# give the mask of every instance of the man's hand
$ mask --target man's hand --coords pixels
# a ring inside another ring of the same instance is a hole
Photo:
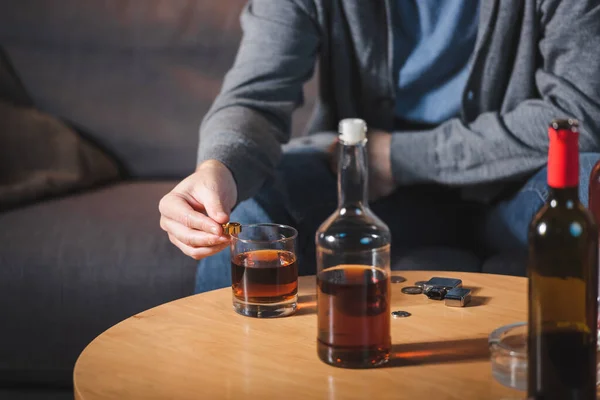
[[[369,131],[367,145],[369,177],[369,200],[373,201],[389,195],[397,188],[393,178],[391,164],[391,134],[383,131]],[[328,150],[331,156],[330,161],[330,167],[334,173],[337,173],[339,152],[337,140],[330,146]]]
[[[159,210],[161,214],[160,223],[161,228],[167,232],[171,242],[185,254],[197,260],[217,253],[229,246],[229,237],[223,234],[222,224],[228,222],[230,213],[237,199],[237,189],[232,174],[226,166],[215,160],[209,160],[202,163],[193,174],[186,178],[169,193],[162,198],[159,204]]]
[[[385,197],[393,193],[397,186],[393,178],[391,162],[391,141],[392,137],[390,133],[382,131],[369,131],[368,136],[367,149],[368,153],[369,183],[369,197],[372,202],[380,198]]]

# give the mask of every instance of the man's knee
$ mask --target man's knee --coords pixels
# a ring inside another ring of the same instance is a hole
[[[513,197],[496,205],[490,210],[486,228],[489,237],[498,245],[496,249],[516,248],[520,247],[525,250],[527,243],[527,229],[532,218],[543,205],[549,194],[549,189],[547,183],[547,168],[543,168],[531,177]],[[600,159],[600,153],[580,153],[580,167],[579,194],[582,204],[587,207],[590,174],[594,166]]]
[[[591,170],[596,163],[600,160],[600,152],[596,153],[595,152],[593,153],[581,153],[580,156],[580,169],[583,170],[591,171]]]
[[[594,166],[600,159],[600,153],[580,153],[579,190],[580,201],[587,207],[588,203],[588,195],[590,175]],[[547,168],[544,168],[532,177],[528,181],[520,191],[535,191],[539,197],[540,205],[541,206],[548,196],[547,175]]]
[[[587,207],[588,205],[588,195],[590,179],[590,175],[594,166],[600,159],[600,153],[580,153],[580,185],[579,189],[580,199],[583,204]]]

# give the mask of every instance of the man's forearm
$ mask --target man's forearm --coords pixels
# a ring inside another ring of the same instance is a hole
[[[547,159],[547,127],[552,119],[569,117],[582,119],[583,115],[573,115],[541,100],[530,100],[522,103],[513,111],[502,116],[495,112],[481,114],[473,123],[466,125],[459,119],[452,119],[429,131],[405,132],[393,132],[391,151],[392,169],[395,181],[399,184],[407,184],[432,182],[458,186],[490,183],[519,177],[534,171],[544,165]],[[598,145],[593,126],[583,126],[580,136],[580,150],[589,152],[598,151]],[[592,110],[595,114],[600,114],[597,110]]]
[[[247,199],[256,193],[265,180],[272,176],[281,154],[280,143],[271,139],[277,134],[272,132],[275,128],[258,112],[242,107],[229,107],[216,114],[202,126],[203,131],[198,153],[198,164],[206,160],[214,159],[221,162],[231,171],[238,189],[238,202]]]
[[[241,18],[243,36],[235,63],[227,75],[220,93],[204,120],[200,130],[200,141],[198,153],[198,162],[208,159],[215,159],[223,163],[231,170],[238,187],[238,202],[246,199],[255,194],[266,179],[273,175],[281,154],[281,145],[289,140],[290,136],[292,111],[302,104],[302,85],[312,76],[320,37],[312,19],[294,0],[254,0],[247,3]]]

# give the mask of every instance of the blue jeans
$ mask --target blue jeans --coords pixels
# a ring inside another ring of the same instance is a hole
[[[399,188],[395,193],[370,205],[373,211],[389,225],[392,235],[392,270],[418,269],[498,273],[524,276],[526,272],[527,237],[528,225],[547,197],[546,172],[543,168],[495,203],[486,205],[462,200],[456,189],[426,185]],[[298,231],[297,252],[300,276],[315,274],[315,256],[314,235],[319,226],[337,207],[336,176],[329,170],[327,154],[309,139],[305,139],[285,152],[275,179],[266,183],[256,197],[240,203],[232,212],[231,220],[245,224],[273,222],[294,226]],[[231,285],[230,253],[228,249],[199,262],[196,280],[196,293],[224,287]],[[580,199],[587,206],[589,174],[593,166],[600,158],[600,153],[580,155]]]

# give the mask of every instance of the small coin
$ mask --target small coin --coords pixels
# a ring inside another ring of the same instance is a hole
[[[407,294],[414,295],[421,294],[423,293],[423,289],[421,287],[415,286],[408,286],[401,289],[402,293]]]
[[[411,316],[411,313],[404,311],[394,311],[390,314],[395,318],[403,318]]]
[[[428,282],[426,281],[418,281],[414,283],[414,285],[419,287],[424,288],[424,285]]]
[[[391,276],[390,280],[392,284],[393,283],[402,283],[406,281],[406,278],[405,278],[401,276]]]

